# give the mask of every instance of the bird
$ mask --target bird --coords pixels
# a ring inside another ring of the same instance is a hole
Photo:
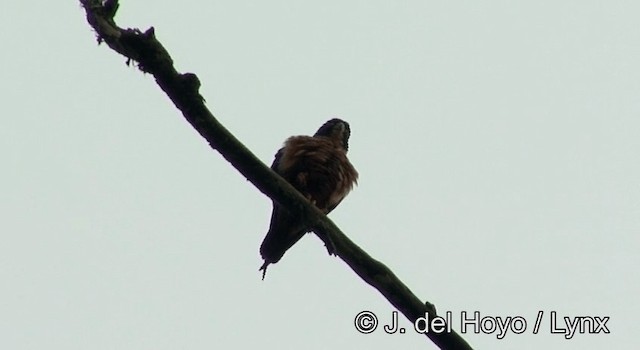
[[[313,204],[325,214],[331,212],[357,184],[358,173],[347,157],[351,132],[349,124],[345,121],[337,118],[333,118],[322,125],[313,136],[292,136],[285,141],[283,147],[277,151],[271,169],[286,180]],[[262,277],[263,281],[268,265],[278,262],[289,248],[302,238],[311,229],[299,217],[295,217],[273,200],[273,207],[269,229],[260,247],[260,253],[264,261],[259,270],[263,272]]]

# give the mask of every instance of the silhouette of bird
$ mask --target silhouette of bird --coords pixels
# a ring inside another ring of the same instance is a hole
[[[350,133],[350,127],[348,123],[337,118],[330,120],[323,124],[313,136],[294,136],[287,139],[282,147],[276,154],[271,168],[291,184],[312,203],[325,214],[331,212],[345,197],[357,183],[358,173],[347,158],[348,144]],[[268,265],[278,262],[289,248],[304,236],[310,229],[300,218],[293,216],[285,209],[274,201],[270,227],[260,247],[260,252],[264,262],[260,269],[263,273],[262,278],[264,279]]]

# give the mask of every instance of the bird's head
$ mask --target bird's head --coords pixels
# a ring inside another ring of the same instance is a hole
[[[339,142],[346,152],[348,149],[348,142],[350,135],[350,127],[347,122],[337,118],[335,118],[328,121],[320,127],[313,137],[326,137],[330,138]]]

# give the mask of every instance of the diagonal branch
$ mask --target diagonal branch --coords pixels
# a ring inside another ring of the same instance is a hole
[[[137,29],[124,29],[117,26],[113,18],[118,8],[118,0],[79,0],[86,11],[87,20],[96,32],[99,42],[105,42],[108,46],[128,59],[127,63],[134,61],[142,71],[153,75],[157,83],[182,113],[185,118],[207,142],[263,193],[295,215],[303,218],[320,238],[344,261],[366,282],[383,294],[387,300],[412,322],[428,314],[431,319],[436,315],[434,307],[429,303],[423,303],[385,265],[374,259],[349,239],[338,227],[288,183],[263,163],[225,128],[214,117],[204,104],[204,100],[199,92],[200,83],[196,75],[190,73],[180,74],[176,70],[169,54],[155,37],[153,27],[143,32]],[[425,334],[441,349],[472,349],[456,332],[436,333],[430,327]]]

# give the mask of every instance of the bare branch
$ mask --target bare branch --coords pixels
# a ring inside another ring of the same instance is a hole
[[[344,261],[366,282],[382,293],[389,302],[413,322],[427,314],[432,318],[436,316],[434,307],[429,303],[424,303],[413,294],[405,284],[396,277],[390,269],[370,256],[355,244],[329,219],[288,183],[263,163],[217,121],[204,104],[204,100],[199,92],[200,83],[196,75],[190,73],[180,74],[175,70],[171,57],[155,36],[153,27],[143,32],[137,29],[122,29],[115,24],[114,16],[118,8],[118,0],[79,0],[86,11],[87,20],[96,32],[99,42],[104,42],[115,51],[126,57],[129,62],[134,61],[142,71],[153,75],[157,83],[182,113],[185,118],[200,134],[207,142],[263,193],[295,215],[302,217],[325,243],[328,248],[335,248],[335,253]],[[456,332],[436,333],[430,329],[425,333],[440,349],[472,349]]]

